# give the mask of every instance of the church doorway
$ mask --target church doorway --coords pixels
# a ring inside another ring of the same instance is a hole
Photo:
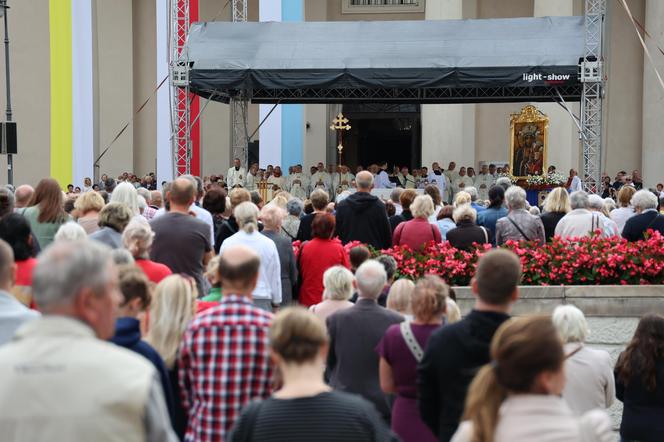
[[[387,160],[390,171],[393,166],[407,166],[411,169],[420,167],[421,155],[421,122],[419,105],[399,104],[351,104],[343,106],[343,113],[350,121],[352,128],[348,133],[344,134],[344,146],[342,162],[348,165],[354,171],[359,164],[364,167]]]

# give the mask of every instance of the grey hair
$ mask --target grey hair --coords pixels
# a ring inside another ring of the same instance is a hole
[[[391,191],[390,196],[391,201],[397,204],[401,203],[400,202],[400,195],[402,194],[403,190],[402,188],[396,188]]]
[[[604,205],[604,201],[601,197],[601,196],[595,194],[591,194],[588,198],[590,208],[598,210],[602,210]]]
[[[133,257],[140,259],[147,259],[149,251],[152,245],[153,241],[155,235],[150,226],[147,222],[138,221],[138,217],[129,223],[123,232],[122,237],[123,246],[130,252]]]
[[[352,273],[346,268],[342,266],[335,266],[326,270],[323,275],[323,281],[324,289],[323,298],[333,300],[347,300],[351,297],[353,288],[352,284],[354,277]]]
[[[381,255],[374,259],[381,264],[385,270],[386,274],[388,280],[391,280],[394,276],[396,272],[397,268],[397,263],[394,257],[387,255]]]
[[[117,202],[112,202],[108,204],[101,210],[98,223],[100,227],[108,226],[121,233],[129,222],[131,221],[133,215],[130,209],[125,204]]]
[[[98,294],[104,293],[106,285],[109,281],[109,265],[112,265],[111,252],[110,248],[95,241],[79,241],[75,242],[55,242],[40,255],[33,273],[33,279],[32,288],[36,303],[43,310],[47,311],[54,306],[71,304],[84,289],[89,289]]]
[[[60,226],[57,232],[54,237],[54,241],[81,241],[87,239],[87,234],[83,227],[77,223],[72,221],[70,221]]]
[[[517,210],[520,209],[524,209],[526,206],[526,193],[524,189],[518,186],[511,186],[506,190],[505,195],[505,200],[509,208]]]
[[[374,180],[373,176],[370,172],[366,171],[361,171],[356,177],[356,185],[358,189],[367,190],[373,186]]]
[[[589,200],[589,196],[587,192],[579,190],[581,191],[576,191],[570,194],[570,205],[572,210],[577,209],[587,209],[590,203]]]
[[[358,268],[355,275],[357,283],[357,288],[360,296],[366,298],[373,299],[377,299],[381,293],[387,281],[387,275],[384,266],[376,260],[367,260]]]
[[[434,212],[434,204],[432,199],[429,195],[426,194],[422,195],[418,195],[413,201],[410,206],[411,212],[414,218],[423,218],[428,219]]]
[[[128,250],[122,248],[118,248],[111,251],[113,261],[117,265],[134,265],[135,263],[134,257],[132,255]]]
[[[122,182],[114,189],[111,195],[110,202],[112,203],[114,202],[123,203],[131,210],[134,215],[139,215],[138,194],[135,187],[131,184],[127,182]]]
[[[464,189],[470,196],[471,197],[471,201],[474,202],[477,200],[478,196],[478,192],[476,188],[472,186],[469,186]]]
[[[187,179],[191,181],[193,183],[196,190],[196,199],[198,199],[198,197],[203,191],[203,182],[201,178],[196,176],[190,175],[191,174],[187,175],[182,175],[182,177]]]
[[[266,229],[278,229],[282,224],[283,220],[286,216],[286,212],[274,203],[272,202],[263,207],[260,212],[260,216],[263,223]]]
[[[289,215],[296,216],[300,216],[303,210],[304,206],[303,202],[299,199],[297,198],[293,198],[287,202],[286,209]]]
[[[477,213],[475,209],[468,204],[462,204],[454,209],[452,217],[455,223],[458,223],[462,221],[472,221],[473,223],[476,221]]]
[[[641,211],[649,209],[657,209],[658,199],[654,194],[648,190],[639,190],[632,196],[631,200],[631,204],[634,209],[640,209]]]
[[[536,206],[532,206],[529,208],[529,212],[531,215],[538,216],[541,214],[540,208]]]
[[[498,185],[502,187],[506,190],[512,187],[512,183],[510,179],[510,178],[503,176],[504,177],[499,177],[496,181],[495,185]]]
[[[148,205],[149,204],[150,204],[152,199],[151,192],[147,189],[143,187],[139,187],[137,190],[138,195],[143,197]]]
[[[250,202],[243,202],[234,208],[233,214],[237,222],[240,229],[250,234],[257,230],[258,230],[258,218],[259,210],[257,206]]]
[[[556,307],[552,315],[552,321],[564,343],[576,342],[583,343],[589,334],[589,328],[585,317],[582,311],[573,305],[561,305]]]

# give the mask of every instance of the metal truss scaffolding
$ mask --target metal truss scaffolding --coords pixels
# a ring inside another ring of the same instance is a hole
[[[603,62],[602,48],[603,44],[604,20],[606,11],[606,0],[585,0],[585,49],[584,58],[580,64],[580,80],[583,85],[583,91],[581,103],[581,134],[583,149],[583,167],[581,177],[584,189],[589,192],[597,192],[601,190],[600,185],[602,158],[602,98],[604,85]]]
[[[230,98],[231,130],[231,149],[233,158],[239,158],[244,165],[247,165],[248,159],[248,100],[243,92],[239,92]],[[232,22],[243,22],[247,21],[248,9],[248,0],[232,0]]]
[[[189,0],[170,0],[170,24],[169,33],[170,37],[169,58],[169,82],[171,89],[171,123],[174,176],[189,174],[191,170],[192,147],[191,134],[191,101],[189,83],[189,72],[188,53],[186,47],[186,42],[190,26],[190,17]]]

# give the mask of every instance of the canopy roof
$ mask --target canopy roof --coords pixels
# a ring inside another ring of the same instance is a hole
[[[584,17],[542,17],[480,20],[312,22],[210,22],[193,24],[188,39],[191,91],[222,102],[241,93],[254,102],[396,102],[433,103],[523,101],[548,101],[559,92],[567,100],[580,100],[582,87],[578,79],[578,63],[584,52]]]

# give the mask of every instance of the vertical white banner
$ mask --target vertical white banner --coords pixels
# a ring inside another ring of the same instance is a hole
[[[281,165],[282,141],[282,110],[280,105],[278,105],[259,129],[259,153],[260,167],[264,167],[269,164],[276,165]],[[259,21],[264,22],[270,21],[277,22],[282,22],[282,0],[259,0]],[[260,104],[260,121],[262,121],[274,106],[270,104]]]
[[[83,187],[85,177],[94,178],[94,100],[93,77],[93,55],[92,0],[71,0],[72,10],[72,132],[73,185]]]
[[[162,181],[171,181],[173,177],[173,163],[171,141],[171,116],[169,83],[167,79],[157,93],[157,154],[156,165],[157,185],[161,188]],[[169,24],[169,10],[168,6],[169,0],[156,0],[156,63],[156,85],[160,84],[169,74],[168,60],[169,38],[168,32]]]

